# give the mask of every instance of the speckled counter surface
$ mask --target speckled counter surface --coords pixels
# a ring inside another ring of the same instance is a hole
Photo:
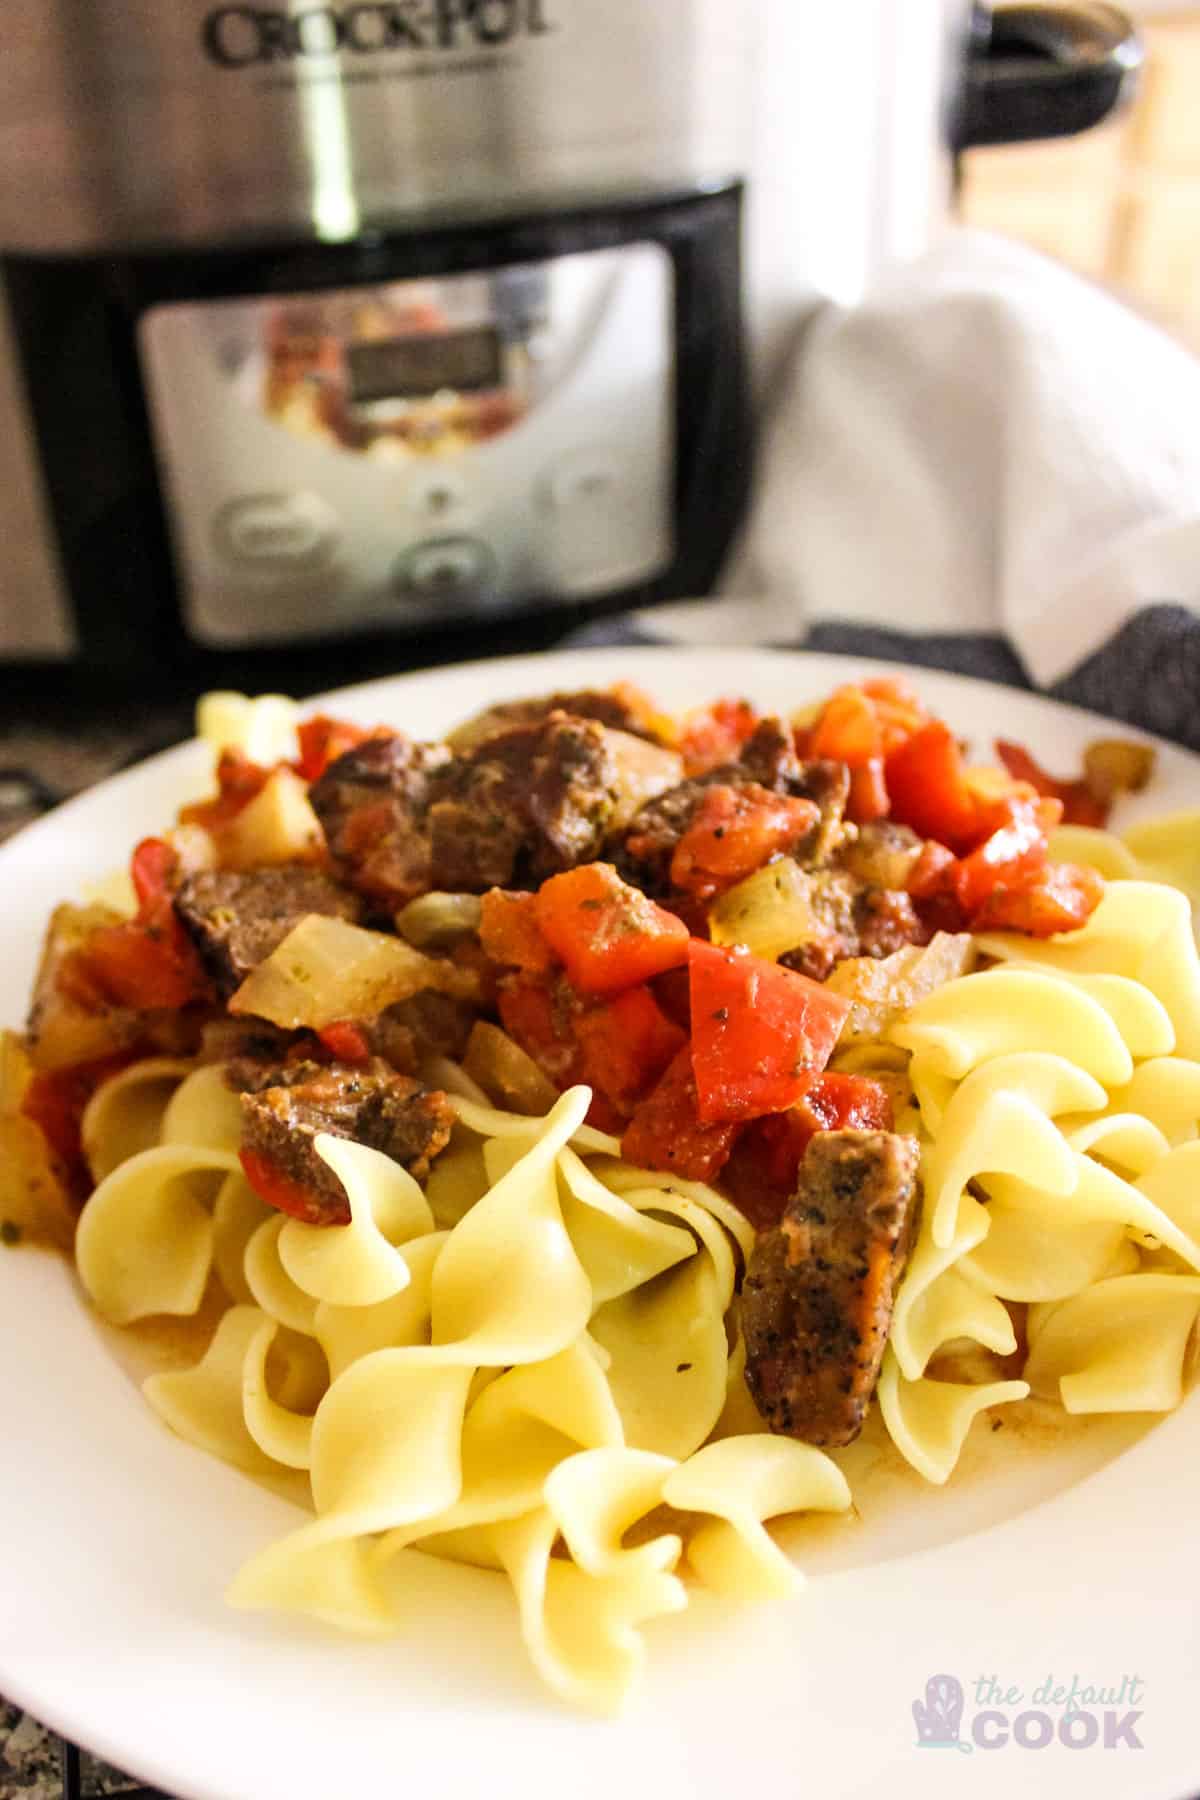
[[[123,1797],[128,1800],[155,1800],[158,1791],[144,1788],[131,1778],[84,1753],[79,1756],[79,1787],[68,1786],[63,1748],[59,1739],[31,1717],[0,1698],[0,1800],[63,1800],[64,1795],[78,1795],[81,1800],[97,1800],[101,1797]]]

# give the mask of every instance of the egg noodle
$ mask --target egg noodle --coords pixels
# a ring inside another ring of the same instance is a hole
[[[736,1290],[755,1232],[714,1188],[627,1166],[617,1141],[584,1124],[591,1091],[574,1086],[541,1118],[499,1111],[456,1064],[438,1067],[458,1121],[424,1188],[384,1154],[334,1135],[318,1136],[315,1149],[349,1195],[350,1223],[316,1228],[265,1206],[239,1168],[240,1106],[220,1067],[160,1056],[133,1063],[98,1088],[83,1118],[83,1145],[96,1186],[80,1217],[74,1255],[85,1291],[104,1318],[121,1327],[155,1315],[191,1315],[218,1289],[225,1305],[201,1362],[145,1381],[148,1404],[180,1437],[254,1475],[300,1470],[309,1480],[312,1515],[232,1576],[231,1605],[306,1614],[353,1633],[402,1631],[403,1560],[418,1551],[504,1573],[514,1590],[524,1645],[542,1679],[566,1701],[605,1712],[619,1706],[645,1660],[644,1624],[687,1606],[688,1581],[741,1601],[791,1593],[804,1578],[764,1528],[777,1515],[848,1510],[852,1493],[833,1455],[762,1430],[744,1381]],[[1198,814],[1126,834],[1064,829],[1054,848],[1106,876],[1105,897],[1082,930],[1044,941],[999,932],[976,939],[991,966],[949,981],[906,1012],[881,1040],[844,1050],[837,1067],[889,1070],[911,1095],[896,1126],[919,1137],[924,1197],[919,1234],[898,1294],[876,1399],[895,1448],[930,1483],[947,1481],[978,1414],[1034,1396],[1073,1413],[1166,1411],[1180,1401],[1200,1300],[1200,972],[1186,887],[1197,880]],[[963,1380],[949,1352],[983,1351]]]

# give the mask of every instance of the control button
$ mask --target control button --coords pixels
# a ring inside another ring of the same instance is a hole
[[[602,453],[583,451],[564,456],[546,477],[546,495],[554,510],[577,513],[610,503],[618,488],[619,482],[617,466],[612,458]]]
[[[462,479],[448,471],[434,469],[423,473],[408,484],[405,497],[410,510],[424,521],[435,527],[456,521],[466,512],[468,503],[468,489]]]
[[[465,536],[454,536],[427,540],[415,545],[398,560],[394,574],[395,587],[402,597],[420,601],[452,603],[477,599],[495,582],[496,560],[489,546],[481,540]]]
[[[219,552],[230,561],[252,567],[315,567],[327,559],[337,538],[337,518],[329,505],[317,495],[304,492],[279,492],[249,495],[230,501],[219,511],[214,522],[214,535]]]

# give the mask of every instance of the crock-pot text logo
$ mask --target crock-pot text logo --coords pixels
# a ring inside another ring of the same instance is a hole
[[[223,68],[234,69],[261,64],[342,53],[364,55],[384,51],[448,51],[503,45],[518,37],[542,35],[552,29],[543,0],[373,0],[341,7],[317,6],[296,12],[243,5],[221,6],[205,16],[201,38],[207,56]]]

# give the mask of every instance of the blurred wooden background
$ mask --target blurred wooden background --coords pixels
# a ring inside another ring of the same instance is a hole
[[[1117,289],[1200,350],[1200,7],[1166,12],[1128,7],[1139,15],[1146,46],[1146,62],[1136,102],[1119,120],[1074,139],[970,153],[965,160],[963,206],[967,222],[1025,240],[1080,271]]]

